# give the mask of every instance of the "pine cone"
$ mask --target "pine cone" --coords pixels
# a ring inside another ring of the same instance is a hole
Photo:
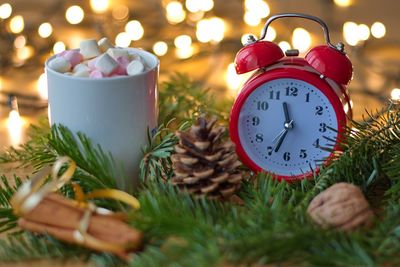
[[[316,196],[311,202],[307,210],[310,217],[318,224],[324,227],[331,227],[346,230],[352,230],[364,225],[369,225],[374,215],[360,188],[354,185],[346,183],[337,183],[327,189]]]
[[[179,144],[175,146],[175,153],[172,158],[175,176],[172,179],[172,184],[176,185],[182,190],[186,189],[190,193],[197,196],[205,196],[211,199],[226,199],[233,195],[240,187],[242,180],[242,175],[236,168],[242,164],[238,161],[233,142],[228,141],[226,142],[221,142],[221,138],[227,129],[223,127],[215,125],[216,118],[208,120],[202,117],[200,117],[195,125],[194,124],[188,132],[179,131],[176,133],[179,138]]]

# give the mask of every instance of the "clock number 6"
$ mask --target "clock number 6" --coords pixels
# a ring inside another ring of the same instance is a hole
[[[286,152],[283,154],[283,158],[285,161],[289,161],[290,159],[290,152]]]

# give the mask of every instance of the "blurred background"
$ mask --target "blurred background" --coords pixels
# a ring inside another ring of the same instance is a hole
[[[390,98],[400,100],[400,29],[399,18],[400,2],[392,0],[198,0],[36,0],[0,0],[0,147],[19,144],[24,141],[28,125],[47,113],[47,87],[43,68],[45,59],[66,49],[77,48],[81,39],[107,37],[120,47],[138,47],[155,53],[161,60],[161,82],[174,72],[185,72],[216,95],[217,99],[234,98],[248,75],[237,76],[232,65],[236,52],[243,46],[248,34],[254,34],[258,37],[265,22],[270,15],[286,12],[307,13],[322,18],[330,27],[332,43],[345,42],[347,52],[354,65],[354,78],[349,87],[355,118],[359,121],[366,112],[378,110],[384,106]],[[297,48],[303,56],[313,46],[324,43],[322,31],[319,25],[299,19],[283,19],[273,23],[266,38],[279,44],[283,50]]]

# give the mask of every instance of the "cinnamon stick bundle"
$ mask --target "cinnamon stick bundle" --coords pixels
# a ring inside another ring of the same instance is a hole
[[[97,213],[93,213],[90,217],[87,230],[87,234],[96,239],[102,241],[101,243],[93,242],[87,242],[91,240],[79,240],[76,235],[80,223],[84,215],[88,208],[82,205],[77,205],[78,202],[66,198],[56,193],[51,193],[46,196],[35,208],[20,218],[18,223],[21,228],[38,233],[47,233],[58,239],[71,243],[79,244],[94,250],[104,252],[111,252],[116,254],[123,259],[127,259],[129,252],[137,251],[142,246],[143,236],[141,232],[129,226],[119,217],[114,214],[110,215],[105,215]],[[120,249],[110,249],[102,245],[104,242]]]

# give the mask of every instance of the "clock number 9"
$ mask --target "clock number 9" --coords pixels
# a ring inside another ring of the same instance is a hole
[[[252,118],[252,125],[254,126],[258,126],[260,124],[260,120],[259,117],[256,116]]]
[[[315,114],[316,115],[323,115],[323,107],[321,106],[316,106],[315,111],[316,109]]]
[[[261,110],[265,111],[267,110],[269,106],[267,102],[265,101],[258,101],[257,104],[257,110]]]
[[[285,161],[289,161],[290,159],[290,152],[286,152],[283,154],[283,158]]]
[[[294,87],[287,87],[286,90],[286,96],[298,96],[298,88]]]

